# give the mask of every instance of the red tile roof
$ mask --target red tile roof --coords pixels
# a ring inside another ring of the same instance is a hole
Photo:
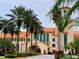
[[[75,31],[74,33],[74,37],[77,38],[79,38],[79,31]]]
[[[20,32],[19,38],[20,37],[21,38],[25,38],[26,37],[26,33],[24,32]],[[11,34],[6,34],[6,38],[11,38]],[[2,33],[0,33],[0,38],[4,38],[4,34]],[[16,36],[14,33],[13,38],[17,38],[17,34]]]
[[[44,32],[48,33],[52,33],[52,36],[56,36],[58,32],[56,28],[44,28],[44,30],[43,28]],[[21,38],[25,38],[26,36],[26,32],[20,32],[19,38],[20,37]],[[79,31],[75,31],[74,33],[74,37],[77,38],[79,38]],[[4,38],[4,34],[2,33],[0,33],[0,38]],[[7,38],[11,38],[11,34],[7,34],[6,37]],[[17,34],[16,36],[14,33],[13,38],[17,38]],[[29,35],[30,37],[30,34]]]
[[[57,29],[55,28],[44,28],[43,31],[49,33],[53,33],[51,34],[55,36],[56,34],[57,36]]]

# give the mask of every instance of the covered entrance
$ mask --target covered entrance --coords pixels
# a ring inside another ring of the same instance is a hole
[[[35,45],[34,45],[29,48],[29,52],[32,52],[41,53],[41,51],[39,47]]]

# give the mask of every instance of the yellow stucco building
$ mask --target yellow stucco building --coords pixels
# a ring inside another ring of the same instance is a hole
[[[50,52],[53,52],[54,50],[58,50],[58,33],[57,28],[45,28],[43,29],[44,33],[40,33],[36,35],[32,34],[32,46],[31,45],[31,34],[29,33],[28,37],[28,41],[27,48],[28,52],[31,52],[32,51],[32,47],[36,47],[37,47],[37,52],[42,54]],[[68,29],[66,27],[66,31],[65,29],[64,34],[61,40],[61,44],[63,49],[64,49],[64,46],[69,43],[74,41],[74,34],[73,27],[72,27]],[[24,32],[20,32],[19,38],[20,37],[19,41],[18,45],[19,43],[19,52],[25,52],[26,50],[26,33]],[[63,17],[64,16],[66,15],[66,11],[67,13],[70,8],[66,7],[62,7],[60,10]],[[12,43],[15,44],[16,47],[17,39],[16,40],[17,36],[15,35],[13,37]],[[6,36],[7,40],[10,40],[11,36],[12,35],[8,34]],[[0,38],[4,38],[4,34],[2,32],[0,35]],[[69,24],[69,26],[73,24],[73,22]]]

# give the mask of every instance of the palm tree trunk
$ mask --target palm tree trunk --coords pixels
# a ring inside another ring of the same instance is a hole
[[[4,43],[6,43],[6,34],[4,32]],[[6,54],[6,47],[4,47],[4,50]]]
[[[35,43],[35,47],[37,44],[37,35],[36,37],[37,34],[34,35],[36,36]]]
[[[6,34],[4,34],[4,41],[6,41]]]
[[[26,30],[26,52],[29,52],[27,51],[27,47],[28,41],[27,43],[28,39],[28,27]]]
[[[18,28],[17,40],[16,49],[17,52],[19,52],[19,42],[18,44],[19,40],[19,36],[20,28]]]
[[[13,40],[13,35],[11,35],[11,44]]]
[[[62,32],[58,32],[58,50],[61,51],[64,49],[64,37]]]
[[[31,34],[31,47],[32,45],[32,32]]]
[[[35,47],[37,44],[37,39],[35,39]]]

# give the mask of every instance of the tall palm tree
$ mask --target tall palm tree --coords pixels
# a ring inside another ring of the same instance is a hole
[[[0,20],[0,29],[4,34],[4,42],[5,44],[7,40],[6,39],[6,33],[7,35],[9,28],[10,23],[11,25],[10,20],[2,19],[4,20]],[[4,48],[6,53],[6,46]]]
[[[72,21],[68,18],[65,17],[67,16],[62,17],[60,10],[61,9],[57,6],[55,6],[55,9],[57,10],[51,10],[50,15],[51,13],[52,19],[56,25],[58,30],[58,49],[61,50],[64,48],[63,44],[64,46],[64,42],[61,46],[61,40],[63,36],[64,32],[63,34],[64,31]]]
[[[13,39],[13,36],[15,33],[17,29],[16,28],[16,24],[12,22],[9,26],[9,30],[8,30],[11,35],[11,43]]]
[[[66,7],[70,5],[72,2],[73,6],[72,4],[71,9],[68,13],[67,16],[67,18],[71,16],[69,15],[73,15],[72,14],[75,10],[79,10],[79,0],[57,0],[54,6],[51,10],[52,12],[52,10],[55,11],[57,9],[54,7],[60,7],[62,3],[62,7]],[[66,4],[66,6],[63,5]]]
[[[36,17],[36,16],[31,9],[30,9],[26,10],[26,11],[24,15],[23,25],[24,24],[23,26],[25,30],[26,28],[26,53],[27,51],[27,40],[28,42],[27,38],[28,40],[28,35],[31,22],[34,18],[32,17]]]
[[[0,28],[1,30],[4,34],[4,41],[6,38],[6,34],[8,33],[10,22],[10,20],[2,19],[4,20],[0,20]]]
[[[31,21],[29,31],[31,34],[31,47],[32,45],[32,33],[34,33],[36,35],[43,32],[42,28],[43,29],[43,27],[41,25],[41,23],[38,18],[33,18],[35,19]],[[35,44],[36,46],[37,39],[35,39]]]
[[[19,50],[19,43],[18,45],[19,38],[19,34],[22,23],[24,12],[25,14],[25,7],[20,6],[16,7],[16,5],[14,9],[11,9],[12,14],[7,14],[7,16],[11,17],[11,19],[15,21],[16,24],[18,29],[17,42],[17,48],[16,46],[18,52]]]

